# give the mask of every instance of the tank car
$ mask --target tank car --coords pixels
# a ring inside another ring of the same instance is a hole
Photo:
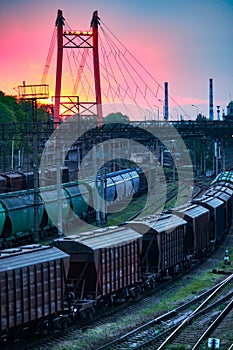
[[[138,172],[134,169],[127,169],[114,172],[110,173],[106,175],[105,198],[108,204],[112,205],[117,203],[138,193],[140,186],[140,180]]]
[[[156,167],[155,165],[147,164],[143,164],[143,166],[141,167],[137,166],[135,170],[136,170],[139,176],[139,180],[140,184],[139,191],[141,193],[147,192],[148,190],[148,185],[153,188],[156,182]]]
[[[13,245],[11,244],[19,243],[24,244],[27,242],[32,242],[33,238],[34,218],[34,199],[33,190],[28,190],[26,191],[18,191],[10,193],[2,194],[0,196],[1,216],[0,237],[1,247],[8,247]],[[39,204],[38,216],[39,224],[41,223],[44,211],[44,209],[41,200]]]
[[[33,189],[26,189],[28,190],[17,191],[9,193],[0,194],[0,203],[1,207],[0,222],[0,243],[2,248],[10,247],[13,245],[25,244],[33,241],[34,221],[34,198]],[[62,184],[61,193],[61,214],[63,226],[69,227],[77,223],[77,217],[88,221],[94,218],[96,206],[94,202],[96,183],[96,179],[92,178],[87,178],[80,181],[69,182]],[[147,183],[142,174],[139,168],[127,169],[112,173],[107,174],[104,184],[106,186],[104,194],[107,205],[115,205],[126,198],[130,198],[135,195],[145,190]],[[40,237],[42,238],[48,235],[48,232],[56,232],[56,226],[58,222],[58,199],[57,188],[54,184],[53,186],[44,186],[39,189],[39,214],[38,221],[40,229]],[[149,167],[147,176],[151,178],[154,172],[151,166]],[[54,175],[54,170],[50,174]]]

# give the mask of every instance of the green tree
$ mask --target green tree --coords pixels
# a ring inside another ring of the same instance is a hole
[[[12,123],[16,122],[17,119],[15,114],[13,110],[0,100],[0,123]]]
[[[1,126],[0,145],[0,166],[8,171],[9,164],[6,160],[10,159],[13,141],[14,139],[14,144],[15,154],[18,150],[23,149],[25,159],[30,159],[32,152],[32,142],[33,124],[32,105],[31,101],[18,100],[16,97],[6,95],[0,90],[0,122]],[[38,143],[42,148],[43,142],[47,136],[47,129],[49,128],[48,119],[48,115],[46,111],[46,105],[38,104],[37,112],[38,130],[38,136],[42,141]]]
[[[103,118],[105,124],[106,123],[129,123],[130,120],[128,116],[126,115],[124,115],[120,112],[116,112],[118,113],[111,113],[107,115],[107,116]]]
[[[18,100],[15,97],[6,95],[1,91],[0,92],[0,103],[4,104],[8,109],[10,111],[13,113],[16,119],[14,122],[20,122],[18,123],[28,122],[32,122],[32,106],[31,101]],[[41,104],[38,104],[37,113],[37,115],[38,121],[45,122],[47,122],[48,118],[46,111],[46,105]],[[7,121],[5,117],[4,119],[0,120],[1,123],[13,122],[9,119]]]

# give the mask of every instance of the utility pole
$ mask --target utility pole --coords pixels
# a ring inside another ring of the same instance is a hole
[[[18,95],[19,99],[26,100],[30,100],[32,105],[32,114],[33,136],[32,134],[33,142],[33,164],[34,186],[34,229],[33,238],[35,242],[39,242],[39,192],[38,169],[38,132],[37,109],[37,99],[47,99],[49,96],[49,92],[48,85],[45,84],[41,85],[26,85],[24,81],[22,86],[18,86]]]
[[[65,19],[64,18],[61,10],[58,10],[56,22],[57,32],[57,58],[56,79],[55,96],[54,117],[54,121],[57,128],[57,124],[60,120],[60,103],[61,87],[62,71],[63,51],[63,28]]]
[[[57,173],[56,177],[57,185],[57,198],[58,210],[57,223],[58,233],[58,237],[62,237],[62,218],[63,220],[62,213],[62,193],[61,182],[62,184],[61,177],[61,166],[60,168],[61,160],[61,148],[59,143],[56,139],[56,148],[55,152],[56,156],[56,169]]]

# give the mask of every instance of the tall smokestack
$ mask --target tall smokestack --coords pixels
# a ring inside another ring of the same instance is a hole
[[[165,82],[165,98],[164,113],[164,117],[165,121],[168,121],[168,113],[169,115],[168,108],[168,82]]]
[[[213,79],[209,79],[209,120],[214,120],[214,116],[213,101]]]

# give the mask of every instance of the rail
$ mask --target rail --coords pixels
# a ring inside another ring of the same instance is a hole
[[[154,319],[139,327],[111,342],[98,348],[97,350],[111,350],[126,349],[134,344],[133,348],[136,349],[144,348],[147,345],[162,337],[166,336],[166,334],[172,332],[166,339],[157,349],[158,350],[163,349],[180,330],[184,326],[202,310],[208,301],[216,295],[216,293],[233,279],[233,273],[223,281],[216,285],[217,286],[212,287],[194,299]],[[170,326],[166,327],[166,321],[171,319],[173,317],[177,317],[178,313],[192,306],[204,298],[206,299],[192,312],[185,319],[180,321],[178,319],[179,326],[175,325]],[[165,326],[163,330],[157,325],[161,324]]]

